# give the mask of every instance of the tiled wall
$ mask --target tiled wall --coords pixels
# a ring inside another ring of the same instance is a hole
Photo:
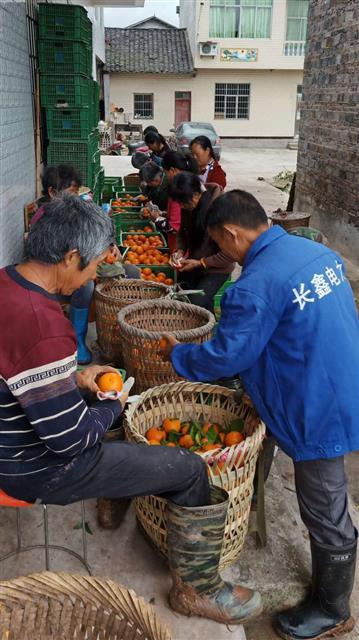
[[[33,122],[27,35],[25,2],[9,1],[0,3],[0,267],[20,259],[22,254],[24,226],[23,219],[23,205],[35,198],[35,167]]]

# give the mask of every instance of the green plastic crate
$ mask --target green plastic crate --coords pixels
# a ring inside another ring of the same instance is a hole
[[[125,188],[123,185],[120,189],[116,190],[116,194],[115,192],[116,197],[120,197],[121,198],[126,194],[128,194],[135,197],[136,196],[141,195],[141,191],[136,187],[131,187]]]
[[[39,3],[39,38],[49,40],[77,40],[82,41],[92,47],[92,23],[87,15],[87,11],[81,6]]]
[[[63,163],[72,163],[80,173],[82,184],[92,188],[96,176],[99,170],[99,164],[100,156],[98,148],[99,142],[98,131],[88,136],[87,140],[51,140],[48,147],[47,154],[47,165],[55,165]]]
[[[95,81],[93,81],[92,107],[93,119],[93,127],[97,127],[100,119],[99,103],[100,97],[100,85]]]
[[[88,48],[86,44],[80,41],[60,41],[38,40],[38,53],[40,73],[47,74],[59,74],[63,75],[68,74],[81,74],[85,76],[91,77],[92,73],[92,49]]]
[[[134,222],[122,220],[121,225],[121,231],[124,232],[131,232],[129,231],[133,228],[143,229],[146,227],[151,227],[154,233],[156,231],[156,227],[154,223],[150,221],[145,220],[141,220]],[[148,235],[145,232],[144,235]]]
[[[93,122],[92,109],[88,107],[65,109],[60,108],[54,109],[46,109],[46,118],[47,132],[49,139],[87,139],[93,128]]]
[[[47,107],[54,108],[62,105],[66,108],[81,107],[91,107],[93,100],[93,80],[80,75],[66,75],[61,77],[57,75],[40,75],[40,99],[42,107]]]
[[[228,288],[230,286],[235,283],[230,279],[228,279],[222,286],[214,297],[214,308],[217,319],[220,317],[220,313],[221,311],[220,306],[223,295]]]

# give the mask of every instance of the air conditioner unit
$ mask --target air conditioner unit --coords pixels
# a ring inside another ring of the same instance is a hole
[[[205,56],[214,57],[217,55],[218,51],[218,44],[216,43],[210,42],[206,42],[204,43],[200,43],[200,56]]]

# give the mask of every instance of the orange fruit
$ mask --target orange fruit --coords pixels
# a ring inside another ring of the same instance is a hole
[[[181,424],[179,419],[171,418],[165,418],[162,425],[167,434],[171,431],[179,432],[181,429]]]
[[[169,278],[166,278],[164,282],[164,284],[168,285],[169,286],[173,285],[173,279]]]
[[[150,440],[147,442],[151,445],[159,445],[160,447],[160,442],[157,440]]]
[[[112,264],[116,262],[116,257],[114,255],[110,254],[106,257],[105,262],[108,264]]]
[[[142,269],[142,273],[145,275],[151,275],[151,273],[152,273],[150,268],[146,267],[147,268]]]
[[[165,350],[167,346],[167,340],[165,338],[161,338],[160,342],[159,343],[160,348],[161,350]]]
[[[205,451],[209,451],[219,449],[223,448],[221,444],[204,444],[203,446],[203,450]]]
[[[213,428],[217,434],[219,433],[219,429],[218,425],[207,422],[207,423],[204,424],[202,429],[205,434],[213,427]]]
[[[97,385],[102,392],[121,391],[123,386],[123,381],[121,376],[119,373],[111,372],[102,374],[97,381]]]
[[[235,431],[230,431],[225,437],[225,445],[228,446],[232,446],[240,443],[245,439],[243,435],[239,432]]]
[[[180,446],[188,449],[194,445],[194,442],[192,438],[189,434],[185,434],[187,435],[183,435],[179,440],[179,444]]]
[[[189,432],[190,426],[191,425],[187,423],[183,423],[181,426],[181,432],[185,435]]]
[[[166,446],[171,447],[176,447],[177,445],[175,443],[171,442],[167,442],[166,445]]]
[[[165,440],[167,435],[165,431],[159,427],[152,427],[145,434],[148,441],[154,440],[158,440],[159,443],[161,440]]]

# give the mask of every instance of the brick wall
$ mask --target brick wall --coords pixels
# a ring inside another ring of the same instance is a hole
[[[312,0],[309,15],[307,54],[305,62],[303,87],[304,99],[301,120],[298,161],[296,210],[308,210],[314,214],[313,221],[322,228],[331,240],[335,240],[350,253],[357,253],[359,246],[359,37],[359,0]]]
[[[0,2],[0,266],[19,260],[22,255],[24,226],[23,221],[23,205],[35,198],[35,167],[33,121],[26,19],[25,2]]]

